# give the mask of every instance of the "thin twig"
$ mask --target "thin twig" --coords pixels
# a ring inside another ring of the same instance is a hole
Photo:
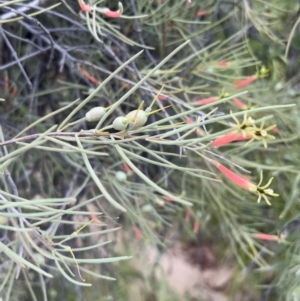
[[[46,1],[42,0],[35,0],[30,3],[26,3],[26,7],[25,5],[16,9],[15,11],[12,11],[8,13],[6,13],[0,16],[0,20],[5,20],[10,19],[15,17],[20,14],[18,13],[23,13],[33,8],[31,7],[37,5],[42,4]],[[8,7],[3,7],[6,8]]]
[[[20,15],[25,19],[36,25],[41,28],[48,38],[50,42],[51,47],[49,59],[47,66],[48,70],[49,69],[51,64],[54,57],[54,40],[53,40],[51,35],[47,28],[44,27],[38,20],[27,15],[23,13],[12,8],[6,6],[4,8],[13,12],[16,14]]]
[[[74,136],[78,135],[81,137],[99,137],[100,135],[89,132],[81,132],[79,135],[78,132],[51,132],[44,136],[47,137],[76,137]],[[45,135],[41,133],[36,133],[38,134],[34,134],[22,137],[9,140],[0,143],[0,147],[24,141],[36,139],[42,135]],[[108,137],[111,135],[115,135],[111,133],[102,133],[101,132],[101,137]],[[125,138],[132,138],[133,136],[128,134],[123,137]],[[143,138],[148,137],[148,135],[144,135],[139,138],[145,137]]]
[[[30,88],[31,90],[32,88],[32,84],[24,68],[21,63],[15,50],[11,44],[5,33],[2,28],[2,26],[0,26],[0,32],[2,36],[4,41],[9,49],[12,55],[15,59],[20,69],[20,70],[24,77],[26,81]]]
[[[19,62],[21,62],[25,60],[30,59],[32,57],[34,57],[44,51],[46,51],[50,49],[52,47],[48,46],[43,49],[37,51],[23,56],[24,57],[19,58]],[[16,64],[18,63],[15,61],[14,62],[10,62],[5,65],[0,66],[0,71],[3,70],[5,70],[10,67],[15,65]]]

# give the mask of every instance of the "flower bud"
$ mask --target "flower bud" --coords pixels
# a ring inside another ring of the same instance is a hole
[[[128,119],[126,117],[120,116],[116,118],[113,122],[113,127],[116,131],[117,130],[121,131],[126,129],[128,124]]]
[[[148,118],[146,112],[143,110],[134,110],[130,112],[126,115],[126,118],[133,121],[134,122],[134,126],[133,129],[136,129],[143,126],[147,121]]]
[[[126,173],[125,173],[122,171],[118,171],[115,173],[115,177],[118,182],[125,182],[127,180],[127,176]]]
[[[89,122],[98,121],[105,115],[106,111],[107,110],[103,107],[96,107],[87,112],[85,116],[87,121]]]

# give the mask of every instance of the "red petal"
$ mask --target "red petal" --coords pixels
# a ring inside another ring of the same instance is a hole
[[[169,99],[165,96],[160,94],[160,95],[157,96],[157,100],[158,99],[162,101]]]

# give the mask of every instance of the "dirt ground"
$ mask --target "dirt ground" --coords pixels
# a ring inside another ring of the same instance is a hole
[[[162,254],[159,260],[159,264],[163,271],[163,273],[156,272],[156,277],[160,278],[164,277],[168,286],[174,293],[180,297],[184,297],[188,296],[193,299],[204,301],[232,301],[232,299],[229,300],[225,293],[226,289],[230,283],[233,275],[233,270],[229,263],[225,263],[220,264],[217,259],[212,246],[208,244],[194,245],[178,242]],[[128,252],[133,256],[131,262],[136,270],[141,271],[146,277],[149,274],[157,258],[157,252],[155,247],[150,245],[146,247],[142,241],[138,239],[134,239],[130,245],[130,252],[126,247],[124,248],[123,242],[128,241],[129,237],[122,230],[115,236],[111,239],[117,243],[114,246],[115,251],[121,254],[127,254]],[[137,290],[141,293],[142,287],[138,288],[139,284],[134,282],[132,296],[136,295]],[[243,298],[234,298],[235,301],[246,300]],[[141,287],[144,284],[140,283]]]
[[[222,291],[228,284],[233,274],[232,269],[228,266],[213,267],[212,261],[215,260],[213,253],[209,254],[209,250],[204,248],[200,251],[207,253],[207,261],[211,261],[208,268],[201,268],[200,265],[191,262],[190,253],[185,251],[185,247],[179,243],[162,255],[160,262],[166,276],[167,282],[169,286],[177,295],[181,296],[188,295],[192,298],[198,299],[199,298],[204,301],[228,301],[228,299]],[[149,251],[150,256],[149,264],[153,264],[154,256],[154,248]],[[156,277],[161,277],[158,273]]]

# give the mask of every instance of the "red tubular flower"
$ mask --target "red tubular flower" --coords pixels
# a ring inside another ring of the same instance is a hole
[[[124,162],[123,165],[123,169],[126,174],[130,174],[131,172],[131,170],[129,166],[127,166],[129,165]]]
[[[100,84],[99,83],[98,79],[97,79],[91,75],[90,74],[86,74],[86,78],[92,83],[98,85],[96,84]]]
[[[261,186],[261,185],[263,178],[262,173],[261,171],[259,183],[256,185],[252,183],[248,180],[241,176],[236,174],[227,168],[223,165],[216,161],[212,161],[212,162],[224,176],[236,185],[242,188],[251,192],[255,192],[258,196],[258,200],[256,201],[259,203],[263,197],[264,201],[265,200],[268,205],[272,205],[269,201],[267,196],[271,196],[276,197],[280,195],[276,193],[274,193],[273,189],[268,188],[272,182],[273,178],[270,179],[266,185]]]
[[[203,105],[211,103],[216,101],[220,98],[216,97],[210,97],[208,98],[203,99],[199,100],[196,100],[195,103],[201,105]]]
[[[255,238],[262,240],[269,241],[278,241],[279,237],[277,235],[273,235],[261,233],[257,233],[256,235],[255,233]]]
[[[247,105],[246,105],[241,101],[237,98],[234,98],[233,100],[233,104],[238,108],[242,110],[243,110],[247,109]]]
[[[248,181],[250,181],[251,177],[248,175],[241,175],[241,177]]]
[[[226,145],[233,141],[235,136],[238,134],[235,132],[230,132],[222,136],[217,138],[211,143],[212,147],[216,147],[215,148]]]
[[[205,136],[204,130],[203,132],[200,128],[197,128],[196,130],[196,134],[199,136]]]
[[[188,124],[192,124],[194,121],[189,117],[186,118],[186,123]]]
[[[250,84],[255,81],[258,77],[257,75],[252,75],[242,80],[240,80],[235,83],[235,87],[239,89],[244,87]]]
[[[87,4],[82,0],[78,0],[79,5],[82,11],[87,12],[91,12],[93,8],[93,7]]]
[[[230,64],[228,62],[224,61],[221,61],[217,62],[217,65],[221,67],[226,67]]]
[[[196,12],[196,16],[199,17],[203,16],[208,14],[209,13],[205,10],[199,10]]]
[[[93,222],[101,223],[100,222],[100,221],[95,214],[90,214],[90,217]]]
[[[196,234],[199,230],[199,224],[196,220],[193,225],[193,233],[195,233]]]
[[[224,135],[214,140],[211,145],[214,147],[219,147],[227,144],[233,141],[249,140],[246,145],[250,143],[255,140],[260,140],[266,149],[267,145],[266,139],[274,139],[276,138],[267,132],[276,127],[276,125],[272,125],[264,129],[264,120],[258,129],[255,124],[253,119],[244,114],[244,119],[241,124],[236,117],[231,113],[232,117],[236,123],[235,130]]]
[[[141,239],[143,238],[142,232],[135,226],[133,226],[132,229],[136,237],[136,238]]]
[[[121,2],[119,2],[118,5],[119,9],[116,11],[111,11],[110,9],[106,8],[99,8],[96,10],[104,14],[106,17],[111,18],[118,18],[122,15],[123,11],[123,6]]]
[[[163,101],[167,100],[168,98],[166,96],[159,94],[157,97],[158,100]]]
[[[111,18],[119,18],[121,16],[121,12],[119,11],[112,11],[108,9],[104,11],[105,16]]]
[[[195,130],[197,135],[202,136],[204,136],[204,132],[199,128],[198,128]],[[186,118],[186,123],[189,124],[191,124],[195,122],[189,117]]]
[[[92,83],[98,85],[99,83],[98,79],[97,79],[86,71],[87,70],[80,69],[82,75],[88,80]]]
[[[273,133],[275,134],[279,134],[279,129],[276,127],[275,126],[272,130]]]
[[[249,191],[253,184],[248,180],[239,175],[236,174],[227,168],[223,165],[218,162],[214,161],[213,163],[222,174],[228,179],[238,186]]]
[[[244,133],[238,133],[235,135],[233,140],[231,141],[240,141],[247,140],[252,138],[251,134],[246,132],[242,132]]]
[[[236,88],[243,88],[243,87],[248,85],[255,81],[256,79],[265,77],[266,76],[267,76],[269,71],[263,66],[256,74],[249,76],[246,78],[242,80],[236,82],[235,84]]]
[[[211,146],[216,148],[219,147],[229,144],[230,142],[243,140],[247,140],[252,138],[252,136],[248,133],[245,132],[241,133],[237,133],[236,131],[232,131],[220,137],[215,139],[211,144]]]
[[[172,202],[175,200],[173,198],[166,196],[164,196],[164,199],[167,201]]]

